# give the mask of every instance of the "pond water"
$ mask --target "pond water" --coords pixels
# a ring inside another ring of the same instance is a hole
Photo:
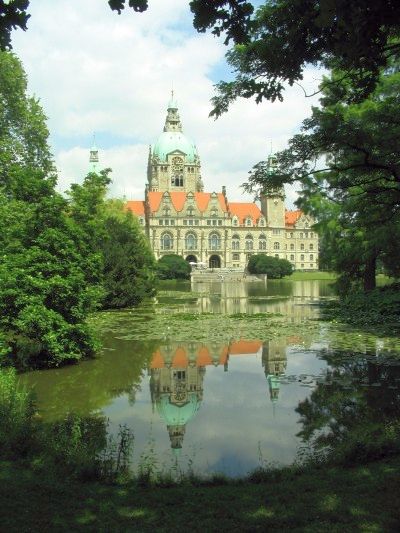
[[[332,444],[359,423],[382,423],[397,416],[400,396],[400,343],[397,337],[382,337],[357,331],[343,325],[321,321],[321,302],[335,297],[328,281],[287,281],[243,282],[233,283],[175,283],[160,291],[156,300],[134,310],[99,313],[92,321],[100,333],[104,347],[98,358],[66,368],[28,373],[21,378],[25,383],[35,388],[40,412],[45,421],[61,420],[70,412],[87,415],[100,413],[109,419],[109,430],[116,433],[120,424],[125,424],[135,433],[134,466],[149,458],[163,468],[191,469],[200,473],[222,472],[230,476],[244,475],[263,463],[291,464],[305,443],[325,438]]]

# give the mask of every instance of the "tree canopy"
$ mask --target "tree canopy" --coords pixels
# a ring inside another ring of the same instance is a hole
[[[266,192],[284,184],[299,181],[302,186],[298,204],[319,219],[318,225],[323,237],[324,251],[334,269],[342,273],[348,284],[351,280],[363,279],[365,288],[370,289],[374,287],[377,261],[381,262],[390,274],[398,275],[399,254],[396,245],[400,230],[400,154],[397,140],[400,134],[399,96],[400,92],[400,74],[394,67],[390,72],[382,74],[378,85],[369,98],[359,103],[344,103],[340,94],[346,91],[346,85],[342,85],[338,96],[337,86],[328,83],[324,87],[320,107],[313,108],[312,116],[303,122],[302,131],[291,139],[287,149],[277,154],[278,165],[273,173],[268,172],[267,162],[260,162],[252,170],[246,187],[248,191],[262,190]],[[340,79],[341,72],[333,72],[330,79]]]

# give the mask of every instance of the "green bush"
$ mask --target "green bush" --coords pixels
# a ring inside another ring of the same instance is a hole
[[[287,260],[273,257],[262,254],[251,255],[248,265],[248,271],[252,274],[265,274],[271,279],[276,279],[291,275],[293,271],[293,267],[291,263]]]
[[[168,279],[189,279],[190,277],[191,268],[187,261],[184,260],[181,256],[174,254],[170,254],[162,257],[158,260],[157,265],[157,273],[159,278],[163,280]]]

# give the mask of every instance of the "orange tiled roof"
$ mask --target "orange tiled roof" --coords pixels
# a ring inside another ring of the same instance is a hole
[[[194,195],[196,203],[197,206],[200,211],[203,212],[207,209],[209,202],[211,198],[211,193],[199,192],[198,192],[194,194]],[[221,208],[224,211],[228,211],[227,207],[226,200],[225,196],[221,193],[217,193],[217,197]]]
[[[219,364],[225,364],[227,360],[227,355],[242,355],[247,354],[251,355],[257,353],[262,345],[262,342],[257,340],[254,341],[240,340],[222,348],[219,359]],[[178,347],[173,354],[171,363],[173,368],[186,368],[189,364],[189,360],[187,352],[184,347]],[[196,366],[201,367],[207,366],[213,364],[213,359],[208,348],[205,346],[201,346],[198,350],[196,356]],[[153,353],[153,357],[150,366],[152,368],[165,368],[165,360],[159,349],[157,351]]]
[[[261,341],[254,340],[254,341],[241,340],[231,344],[229,348],[229,355],[246,354],[252,354],[257,353],[262,345]]]
[[[294,211],[286,211],[285,214],[285,224],[289,226],[293,226],[301,216],[304,213],[300,210],[296,210]]]
[[[145,212],[145,208],[144,201],[128,201],[126,204],[126,208],[136,215],[138,216],[142,216]]]
[[[184,207],[187,197],[187,193],[180,191],[174,191],[169,193],[171,200],[173,206],[177,212],[181,211]],[[203,212],[207,209],[211,197],[211,193],[197,192],[193,194],[197,206],[200,211]],[[151,212],[155,213],[159,209],[163,194],[161,191],[152,191],[148,193],[148,200]],[[227,211],[228,210],[225,197],[222,193],[218,193],[217,195],[220,206],[223,211]],[[128,202],[128,204],[133,203],[139,203],[137,202]]]
[[[254,224],[262,215],[262,214],[258,206],[254,203],[229,203],[230,211],[232,215],[236,215],[239,219],[239,224],[244,224],[244,221],[249,215],[252,219]]]
[[[148,199],[149,205],[151,212],[154,212],[158,211],[161,201],[163,193],[158,191],[151,191],[153,192],[148,192]]]
[[[173,368],[174,367],[178,367],[182,368],[183,367],[187,367],[189,362],[187,354],[185,349],[181,347],[179,347],[175,352],[172,363]]]

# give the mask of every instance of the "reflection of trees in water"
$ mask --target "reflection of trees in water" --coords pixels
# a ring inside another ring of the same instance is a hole
[[[327,373],[326,382],[319,383],[311,395],[300,403],[296,410],[300,415],[302,429],[298,435],[316,449],[324,448],[332,453],[334,457],[350,457],[355,461],[364,457],[367,449],[375,456],[384,455],[391,452],[385,439],[391,432],[391,428],[398,428],[400,423],[400,361],[383,359],[373,355],[345,352],[325,352],[323,357],[332,369]],[[356,447],[360,457],[354,456]]]
[[[37,396],[40,410],[46,420],[55,420],[63,418],[67,413],[72,412],[85,415],[100,409],[109,404],[112,399],[123,394],[128,394],[129,400],[133,403],[151,356],[158,345],[154,342],[135,342],[112,338],[109,342],[105,342],[106,351],[95,360],[85,361],[77,365],[57,370],[31,373],[23,376],[23,382],[29,386],[33,386]]]

